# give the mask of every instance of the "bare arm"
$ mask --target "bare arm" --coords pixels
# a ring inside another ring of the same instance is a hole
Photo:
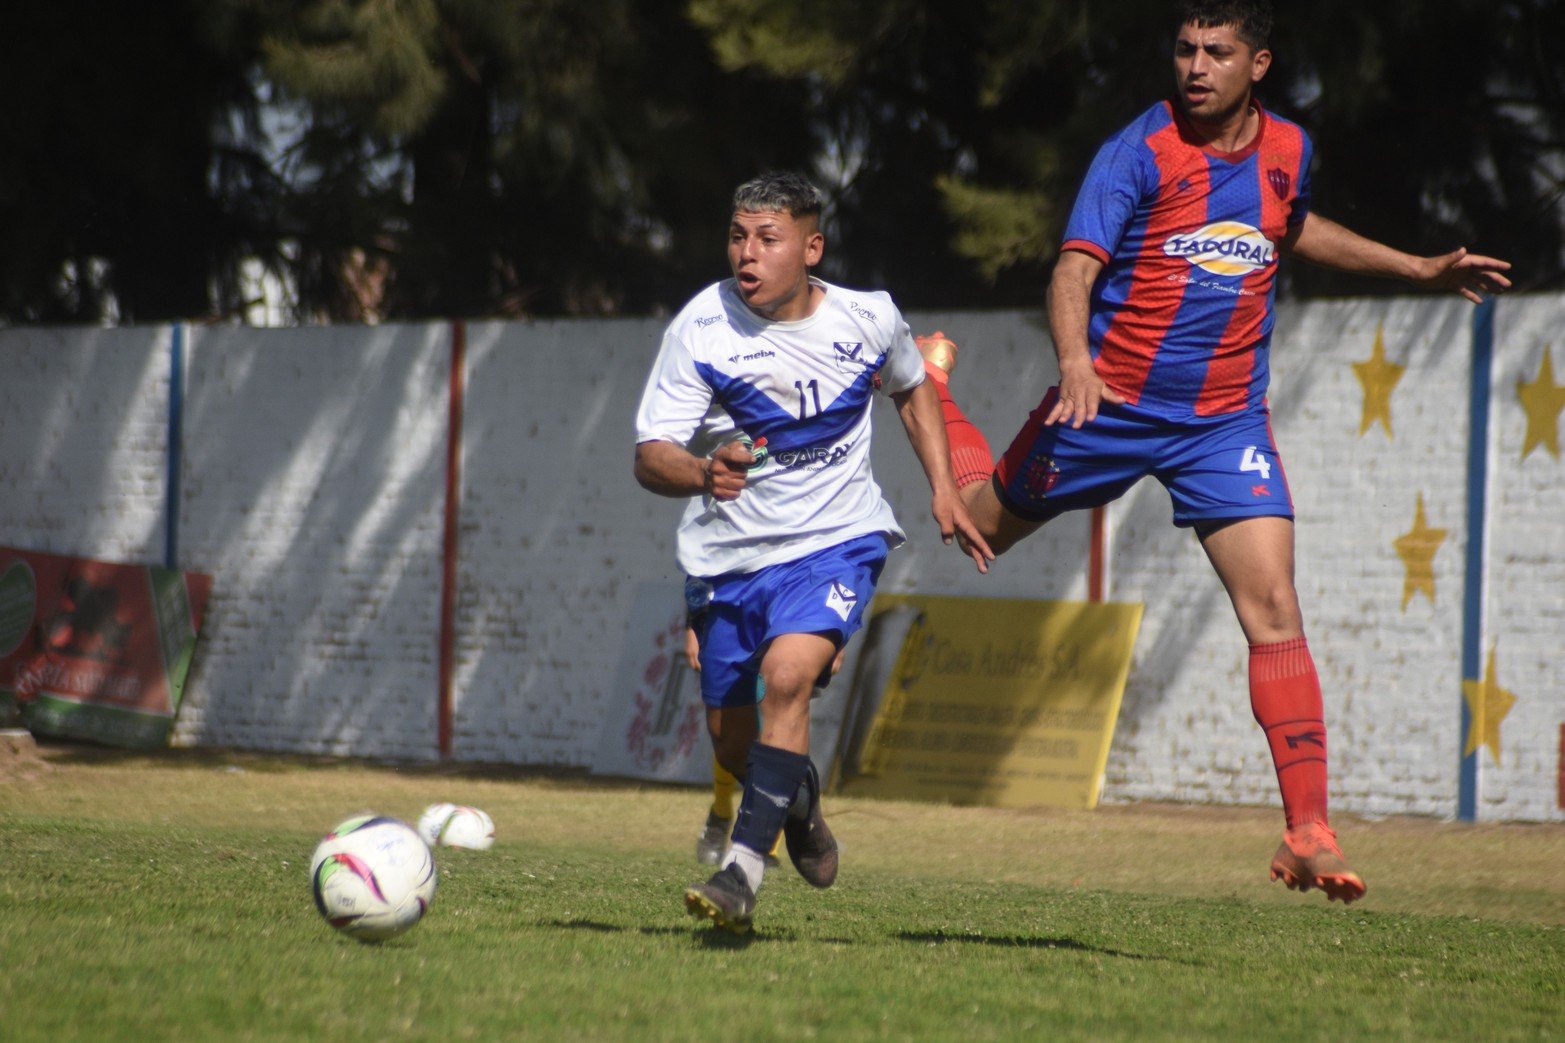
[[[1468,253],[1465,247],[1441,256],[1421,257],[1403,252],[1357,234],[1343,226],[1311,212],[1286,235],[1280,245],[1287,253],[1312,263],[1358,274],[1401,279],[1424,288],[1453,290],[1476,304],[1487,293],[1500,293],[1512,284],[1502,273],[1510,269],[1510,264],[1502,260]]]
[[[950,462],[949,449],[939,399],[928,379],[909,391],[894,393],[892,397],[913,449],[925,472],[933,493],[932,511],[945,543],[950,544],[954,536],[960,535],[963,549],[973,559],[980,573],[987,572],[988,564],[995,556],[973,523],[957,490]]]
[[[1101,401],[1124,404],[1124,398],[1104,383],[1094,368],[1088,344],[1091,289],[1104,264],[1095,257],[1079,250],[1066,250],[1059,256],[1048,288],[1047,307],[1049,322],[1061,373],[1058,398],[1054,407],[1045,419],[1046,424],[1069,422],[1074,429],[1096,418]]]
[[[736,499],[745,486],[749,466],[755,458],[739,441],[728,442],[709,458],[698,457],[672,442],[658,440],[639,443],[636,447],[633,471],[637,482],[647,490],[667,497],[687,497],[705,493],[722,502]]]

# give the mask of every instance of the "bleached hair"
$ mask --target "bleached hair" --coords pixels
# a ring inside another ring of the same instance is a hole
[[[818,187],[806,177],[795,172],[775,172],[764,174],[743,183],[735,190],[732,210],[752,212],[785,212],[796,220],[808,216],[819,217],[825,200]]]

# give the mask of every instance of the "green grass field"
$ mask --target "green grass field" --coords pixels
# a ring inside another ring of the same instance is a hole
[[[1339,821],[1344,846],[1371,886],[1367,899],[1349,908],[1285,891],[1264,872],[1281,824],[1276,811],[1147,806],[1017,812],[833,799],[827,813],[845,848],[838,886],[817,893],[784,868],[767,878],[752,937],[735,940],[685,918],[680,890],[705,874],[691,854],[705,799],[699,791],[493,771],[416,770],[222,753],[176,752],[154,758],[62,745],[0,774],[0,1039],[578,1039],[583,1040],[1540,1039],[1565,1037],[1565,827],[1465,826],[1419,820]],[[314,912],[306,876],[310,852],[326,828],[365,808],[412,819],[437,799],[476,804],[493,814],[500,837],[491,852],[440,851],[440,888],[429,916],[409,933],[381,945],[363,945],[333,931]]]

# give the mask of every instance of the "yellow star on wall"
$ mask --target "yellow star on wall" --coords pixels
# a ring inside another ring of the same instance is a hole
[[[1422,493],[1417,495],[1415,515],[1412,529],[1395,540],[1394,545],[1406,568],[1401,610],[1405,611],[1415,592],[1423,590],[1433,604],[1435,600],[1435,582],[1433,558],[1447,536],[1447,530],[1431,528],[1427,523]]]
[[[1463,694],[1470,711],[1470,725],[1463,757],[1473,754],[1480,745],[1487,745],[1497,765],[1501,762],[1500,725],[1516,701],[1515,695],[1501,687],[1496,676],[1496,651],[1492,647],[1482,681],[1463,680]]]
[[[1554,458],[1560,458],[1559,427],[1559,415],[1565,407],[1565,386],[1556,385],[1550,347],[1546,345],[1543,359],[1537,377],[1530,383],[1518,380],[1517,385],[1518,398],[1527,414],[1527,425],[1522,455],[1523,460],[1536,446],[1543,445]]]
[[[1379,420],[1390,438],[1392,434],[1390,398],[1406,367],[1388,361],[1385,357],[1383,327],[1378,325],[1371,358],[1365,361],[1352,363],[1352,368],[1363,389],[1364,399],[1360,430],[1360,436],[1366,433],[1375,421]]]

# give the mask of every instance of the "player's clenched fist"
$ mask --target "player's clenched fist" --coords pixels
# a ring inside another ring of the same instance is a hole
[[[703,465],[705,493],[720,501],[736,500],[746,485],[748,470],[757,458],[741,441],[732,441],[721,446]]]

